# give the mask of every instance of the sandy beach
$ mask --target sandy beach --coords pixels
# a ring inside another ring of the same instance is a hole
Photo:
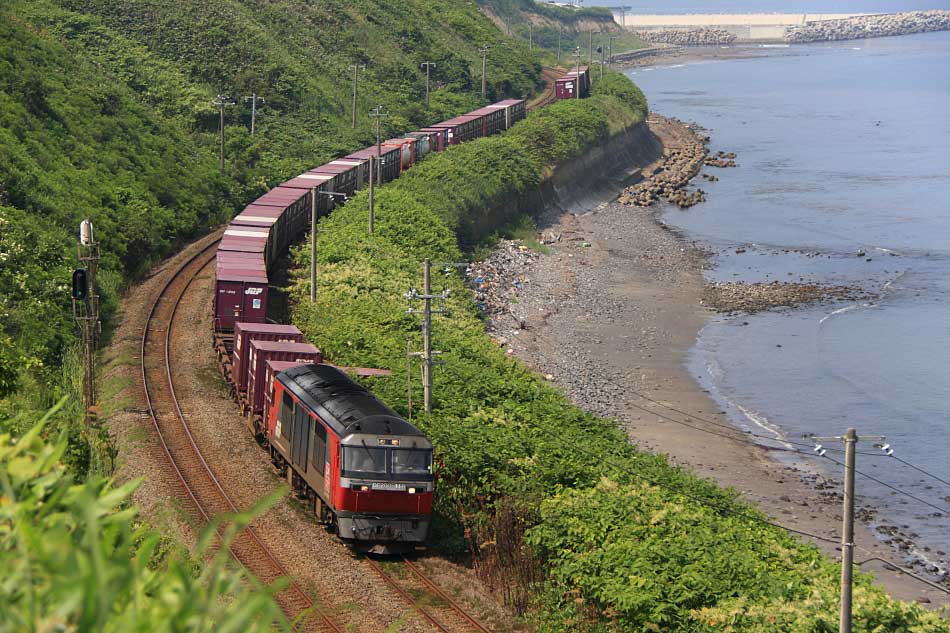
[[[671,461],[738,491],[780,525],[837,541],[840,536],[840,482],[822,479],[813,469],[813,461],[775,460],[774,454],[734,427],[686,368],[685,359],[700,330],[716,313],[703,305],[705,253],[659,222],[654,208],[624,206],[605,193],[603,203],[591,212],[549,211],[538,226],[548,253],[517,257],[525,251],[516,244],[501,244],[500,259],[512,268],[510,279],[519,281],[509,292],[507,307],[490,316],[489,329],[496,340],[567,393],[574,403],[599,415],[620,420],[633,442],[644,449],[667,454]],[[948,596],[874,560],[863,565],[893,596],[934,606],[950,605]],[[902,563],[904,554],[896,546],[882,543],[865,524],[857,527],[855,561],[878,557]],[[653,115],[650,128],[664,143],[666,151],[678,148],[690,134],[683,125]],[[840,556],[834,544],[820,541],[815,543],[833,558]],[[706,170],[728,179],[728,170]],[[685,213],[702,213],[702,204]]]

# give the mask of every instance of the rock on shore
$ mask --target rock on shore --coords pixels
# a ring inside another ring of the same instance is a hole
[[[736,41],[737,36],[725,30],[712,28],[697,28],[695,29],[672,29],[657,31],[640,31],[636,33],[642,40],[653,43],[660,43],[681,46],[706,46],[731,44]]]
[[[787,27],[785,35],[786,41],[797,43],[844,40],[903,35],[926,32],[950,30],[950,10],[930,10],[881,15],[857,16],[847,19],[811,22],[801,26]]]
[[[767,283],[725,282],[707,284],[704,290],[703,304],[719,312],[730,313],[742,312],[751,313],[782,307],[790,308],[809,303],[816,303],[834,300],[853,301],[874,299],[874,295],[852,286],[805,283],[783,283],[777,282]]]

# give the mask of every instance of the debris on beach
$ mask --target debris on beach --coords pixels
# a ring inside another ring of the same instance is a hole
[[[877,295],[854,286],[787,282],[774,282],[768,283],[720,282],[707,284],[704,291],[703,304],[721,313],[753,313],[776,308],[792,308],[806,304],[830,301],[871,301],[877,299]]]
[[[524,245],[521,240],[500,240],[490,256],[484,261],[473,263],[465,269],[465,282],[473,291],[476,304],[480,311],[487,317],[490,325],[492,317],[511,312],[511,305],[517,302],[518,294],[530,281],[524,271],[541,255]]]

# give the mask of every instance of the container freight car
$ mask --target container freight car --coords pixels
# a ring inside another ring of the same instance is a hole
[[[420,130],[417,132],[429,134],[433,142],[432,151],[437,152],[443,151],[449,146],[448,137],[448,128],[427,127]]]
[[[510,129],[517,122],[525,118],[526,114],[526,101],[523,99],[509,99],[487,106],[487,108],[494,109],[498,109],[504,112],[504,130]]]
[[[333,190],[351,197],[359,189],[366,185],[368,181],[368,160],[353,160],[339,159],[326,164],[309,171],[310,174],[326,174],[335,176]]]
[[[288,481],[297,494],[308,499],[317,518],[334,526],[339,537],[356,550],[389,553],[410,551],[427,539],[433,502],[432,445],[418,429],[391,410],[366,389],[334,367],[321,364],[305,364],[276,373],[272,403],[266,423],[266,434],[272,459],[286,474]]]
[[[265,271],[231,266],[228,262],[219,259],[216,265],[216,288],[213,301],[214,327],[216,331],[231,331],[237,321],[263,323],[266,317],[268,284],[268,279]]]
[[[437,129],[441,128],[447,130],[447,145],[453,145],[473,139],[482,137],[484,129],[483,116],[470,114],[458,117],[430,126]]]
[[[250,340],[249,351],[246,372],[248,406],[252,416],[260,415],[263,411],[264,403],[264,387],[266,362],[270,360],[283,361],[318,363],[322,362],[322,353],[313,345],[301,342],[288,342],[261,340]]]
[[[589,97],[591,87],[589,69],[586,65],[570,71],[560,78],[555,81],[555,95],[557,99],[585,98]]]
[[[481,136],[491,136],[506,129],[505,122],[505,114],[504,109],[488,106],[474,111],[468,114],[482,117],[482,131]]]
[[[246,392],[248,385],[248,376],[247,365],[252,341],[263,341],[299,343],[303,341],[303,336],[299,329],[292,325],[265,323],[259,323],[237,322],[234,327],[234,343],[232,364],[235,388],[239,392]]]
[[[393,180],[399,176],[401,172],[401,149],[398,147],[382,147],[378,148],[375,145],[346,156],[347,160],[359,160],[367,163],[371,158],[377,159],[377,164],[381,164],[381,182],[385,183]]]

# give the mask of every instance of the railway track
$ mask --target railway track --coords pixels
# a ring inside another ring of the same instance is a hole
[[[555,85],[556,79],[560,76],[560,72],[556,69],[548,67],[544,67],[541,74],[546,84],[546,90],[541,96],[527,105],[527,110],[531,111],[538,108],[545,107],[556,100]]]
[[[451,633],[455,631],[476,631],[480,633],[491,633],[488,629],[481,624],[444,592],[415,565],[404,556],[401,561],[401,567],[407,572],[398,576],[389,572],[377,561],[368,557],[364,559],[374,572],[390,586],[410,606],[419,613],[426,622],[442,633]],[[421,599],[415,596],[422,594]]]
[[[183,493],[190,501],[199,519],[207,523],[223,514],[235,514],[237,509],[211,470],[197,446],[175,395],[170,358],[171,329],[181,298],[196,276],[214,260],[218,240],[214,240],[182,264],[165,285],[151,307],[141,342],[142,377],[148,411],[171,469],[181,484]],[[229,546],[230,554],[262,583],[268,585],[282,577],[289,577],[287,571],[252,528],[247,527],[235,534]],[[308,593],[291,579],[289,585],[276,596],[276,601],[290,620],[303,616],[297,629],[307,631],[319,628],[340,633],[342,629],[325,613],[316,606]],[[218,527],[218,535],[223,535],[228,525],[223,524]]]

